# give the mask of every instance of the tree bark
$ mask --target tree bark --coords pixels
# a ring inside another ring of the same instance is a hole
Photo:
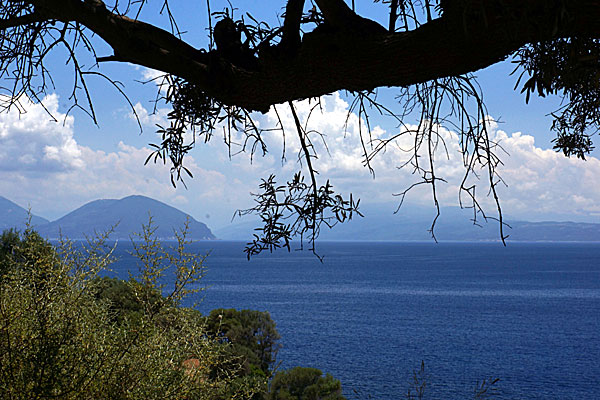
[[[115,50],[113,60],[128,62],[174,74],[194,83],[208,94],[226,104],[266,112],[273,105],[288,101],[315,97],[341,90],[357,91],[389,86],[405,86],[438,78],[473,72],[503,60],[524,45],[557,37],[582,36],[600,38],[600,0],[467,0],[460,10],[445,10],[441,17],[425,24],[410,32],[397,33],[383,32],[366,23],[357,26],[353,11],[339,6],[340,0],[318,0],[318,4],[327,10],[324,14],[334,21],[333,28],[305,34],[298,48],[293,52],[270,51],[259,54],[256,68],[252,70],[241,68],[219,57],[218,53],[199,51],[160,28],[109,12],[99,0],[29,0],[37,12],[60,21],[75,21],[85,26],[106,41]],[[344,20],[348,21],[348,29],[343,24]]]

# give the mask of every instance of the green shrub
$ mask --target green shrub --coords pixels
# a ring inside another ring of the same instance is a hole
[[[141,299],[137,296],[134,289],[135,285],[135,281],[125,281],[118,278],[104,277],[96,277],[93,281],[93,295],[97,301],[106,302],[109,308],[112,322],[123,323],[127,320],[131,323],[133,321],[139,321],[143,316],[145,311],[145,307]],[[148,298],[151,304],[157,304],[163,300],[162,294],[156,289],[149,289],[150,293],[142,297]]]
[[[340,381],[334,378],[329,374],[323,375],[320,370],[313,368],[296,367],[289,370],[278,372],[274,377],[270,385],[269,400],[343,400],[341,385]]]
[[[226,347],[206,334],[204,321],[195,310],[178,307],[183,297],[194,291],[188,288],[204,275],[203,258],[186,252],[185,229],[178,233],[178,242],[173,249],[165,249],[155,240],[151,223],[144,230],[134,252],[140,261],[140,275],[125,284],[98,278],[98,273],[109,265],[112,259],[110,250],[104,251],[104,236],[88,243],[83,250],[65,240],[56,250],[30,229],[15,240],[14,235],[2,236],[10,240],[11,249],[0,260],[4,276],[0,281],[0,399],[227,399],[231,398],[248,399],[265,389],[266,381],[255,377],[239,378],[240,362],[225,351]],[[160,279],[171,268],[176,276],[175,285],[162,297]]]
[[[229,350],[242,357],[245,374],[261,374],[268,377],[271,373],[271,369],[276,359],[276,355],[280,347],[279,341],[280,336],[276,329],[275,323],[271,318],[269,313],[253,310],[221,309],[212,310],[207,319],[207,333],[212,337],[231,345]]]

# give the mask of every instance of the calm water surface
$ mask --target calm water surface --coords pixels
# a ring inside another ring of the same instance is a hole
[[[243,242],[201,242],[193,245],[198,253],[212,252],[206,262],[209,272],[202,285],[209,285],[199,309],[206,313],[217,307],[265,310],[270,312],[282,337],[283,347],[278,356],[284,369],[298,365],[316,367],[342,380],[345,395],[352,399],[401,399],[410,387],[413,372],[424,361],[428,382],[427,399],[471,399],[476,382],[488,377],[499,377],[499,399],[600,399],[600,244],[510,244],[506,249],[499,244],[370,243],[366,242],[320,243],[319,254],[326,256],[322,264],[308,252],[279,252],[258,257],[248,262],[242,252]],[[120,260],[114,267],[115,274],[125,278],[129,269],[136,271],[135,261],[125,253],[130,245],[119,245]]]

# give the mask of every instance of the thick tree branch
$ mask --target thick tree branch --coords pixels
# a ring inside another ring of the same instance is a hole
[[[85,26],[99,36],[113,48],[116,58],[120,60],[170,73],[198,83],[202,85],[208,83],[209,79],[206,62],[207,56],[168,32],[152,25],[123,16],[115,14],[107,10],[102,2],[98,0],[89,1],[71,0],[30,0],[36,9],[56,20],[67,22],[75,21]]]
[[[12,18],[0,20],[0,29],[6,29],[15,27],[22,26],[38,22],[42,22],[47,20],[47,17],[34,12],[34,13],[24,15]]]
[[[350,21],[352,21],[356,15],[347,5],[344,0],[315,0],[315,2],[323,14],[326,22],[336,27],[341,28],[347,27]]]
[[[300,45],[301,38],[300,37],[300,26],[305,0],[288,0],[283,28],[283,33],[281,41],[281,48],[288,51],[295,51]]]
[[[468,0],[458,13],[444,10],[443,16],[409,32],[389,33],[370,24],[348,29],[342,27],[356,16],[341,0],[316,0],[328,22],[337,25],[336,29],[307,33],[294,57],[283,55],[276,57],[268,54],[258,59],[257,68],[249,70],[232,65],[213,53],[202,53],[162,29],[112,13],[104,8],[100,1],[84,2],[77,0],[30,0],[33,5],[52,18],[63,21],[76,21],[92,30],[113,48],[117,59],[160,70],[186,79],[211,96],[225,104],[240,106],[249,110],[267,111],[270,106],[292,100],[314,97],[340,90],[358,91],[383,86],[405,86],[447,76],[455,76],[484,68],[506,58],[524,45],[562,36],[600,37],[600,0],[565,1],[531,0]]]

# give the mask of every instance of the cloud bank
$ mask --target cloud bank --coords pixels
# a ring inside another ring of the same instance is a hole
[[[284,142],[280,131],[264,132],[264,139],[269,149],[267,156],[254,155],[252,163],[246,153],[229,159],[227,150],[220,140],[200,145],[185,162],[195,176],[188,183],[189,189],[171,187],[169,183],[169,167],[161,164],[143,165],[151,150],[145,147],[135,147],[122,142],[110,153],[77,144],[73,117],[67,117],[59,111],[57,95],[45,98],[46,108],[60,122],[55,122],[41,106],[31,103],[24,104],[24,115],[15,110],[0,115],[0,194],[22,205],[31,204],[35,213],[54,218],[95,198],[118,198],[133,194],[147,195],[180,207],[195,216],[220,215],[217,226],[229,220],[233,211],[250,203],[249,191],[257,191],[260,178],[275,172],[283,181],[304,166],[298,162],[299,145],[292,116],[283,105],[279,107],[279,119],[273,111],[257,117],[258,125],[264,129],[282,123],[285,133],[285,157],[282,162]],[[500,143],[507,154],[501,154],[503,165],[497,169],[508,187],[498,186],[504,213],[514,218],[545,219],[552,216],[562,219],[592,219],[600,217],[600,160],[592,156],[586,161],[568,158],[551,150],[537,147],[534,137],[520,132],[506,133],[493,123],[490,130],[491,138]],[[375,179],[364,166],[360,132],[365,134],[367,126],[359,124],[356,114],[348,114],[348,103],[337,94],[325,97],[319,107],[308,101],[297,103],[298,115],[304,124],[310,113],[309,129],[323,133],[323,137],[313,133],[311,137],[319,158],[313,161],[321,184],[329,179],[337,191],[345,193],[351,192],[362,198],[363,203],[396,202],[392,194],[400,192],[418,180],[409,167],[398,169],[408,158],[406,151],[414,139],[406,133],[373,160]],[[438,185],[438,195],[443,205],[453,206],[458,204],[458,188],[464,172],[457,133],[444,129],[439,130],[448,151],[438,151],[436,158],[437,174],[449,183]],[[415,204],[431,206],[431,192],[423,187],[408,195],[407,200]],[[139,103],[136,107],[144,124],[151,125],[164,119],[164,115],[151,116]],[[385,138],[402,132],[374,125],[372,131],[373,138]],[[479,193],[484,204],[493,209],[482,180]]]
[[[133,194],[142,194],[179,206],[194,202],[201,204],[205,202],[216,201],[221,197],[224,177],[220,172],[199,167],[192,156],[185,163],[195,176],[194,183],[202,190],[186,191],[183,187],[173,188],[169,182],[169,167],[160,162],[143,165],[151,151],[148,147],[137,148],[120,142],[114,151],[106,152],[79,145],[75,139],[73,117],[62,114],[58,108],[58,97],[54,95],[44,99],[44,104],[52,116],[63,123],[54,121],[41,105],[28,102],[23,104],[25,113],[21,114],[16,110],[0,115],[0,194],[24,206],[30,205],[34,213],[55,218],[89,201],[100,198],[119,198]]]
[[[495,122],[489,122],[489,138],[500,145],[503,150],[496,150],[503,163],[496,168],[504,183],[497,186],[504,213],[514,218],[545,219],[554,217],[562,219],[595,220],[600,216],[600,160],[590,156],[586,161],[567,157],[550,149],[536,147],[534,137],[521,132],[507,133]],[[399,200],[391,194],[401,192],[420,180],[409,165],[400,168],[411,155],[406,151],[414,145],[414,135],[403,133],[370,163],[374,170],[375,180],[364,165],[364,156],[360,136],[362,130],[363,141],[367,139],[367,128],[363,120],[361,125],[356,114],[348,114],[349,104],[336,94],[324,97],[319,107],[307,101],[297,104],[298,114],[304,124],[310,114],[309,129],[323,133],[327,147],[316,133],[312,135],[314,146],[320,158],[312,161],[322,183],[328,178],[339,191],[357,193],[364,201],[381,202]],[[265,159],[255,158],[253,168],[264,175],[274,170],[284,175],[302,168],[297,159],[300,148],[292,115],[282,105],[278,117],[273,111],[258,119],[262,127],[271,127],[281,123],[286,133],[285,147],[286,161],[282,164],[280,156],[283,148],[280,132],[266,133],[265,139],[271,150],[271,156]],[[458,206],[459,187],[465,173],[458,134],[440,127],[439,134],[445,145],[439,145],[435,154],[436,175],[448,182],[438,184],[437,193],[443,206]],[[470,182],[478,184],[478,197],[487,210],[495,211],[495,206],[488,193],[489,185],[484,171],[479,171],[480,179],[471,178]],[[424,185],[407,195],[407,201],[421,205],[432,205],[431,189]],[[412,125],[393,131],[374,125],[370,131],[373,139],[389,138],[417,127]],[[245,160],[234,160],[241,168]],[[426,154],[421,154],[422,162],[427,160]]]

